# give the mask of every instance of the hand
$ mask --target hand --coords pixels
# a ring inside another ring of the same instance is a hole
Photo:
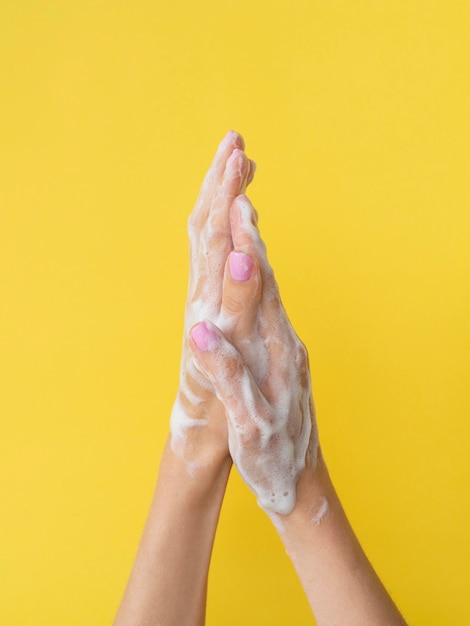
[[[227,430],[224,408],[214,394],[211,385],[195,366],[192,354],[187,341],[190,327],[202,317],[222,325],[232,340],[236,340],[243,328],[243,319],[250,321],[250,311],[256,310],[259,297],[259,274],[256,264],[243,255],[229,255],[233,248],[230,219],[230,209],[234,198],[244,191],[254,176],[255,164],[245,156],[243,137],[231,131],[221,143],[211,166],[204,180],[197,202],[189,220],[190,256],[190,274],[188,295],[185,316],[185,326],[179,388],[171,417],[171,443],[173,451],[187,462],[188,470],[193,474],[202,466],[229,458]],[[235,277],[231,277],[230,268]]]
[[[267,260],[266,250],[258,231],[256,214],[247,196],[240,196],[233,203],[231,213],[232,236],[235,251],[244,253],[258,263],[261,280],[261,296],[259,306],[251,311],[251,324],[246,325],[236,340],[228,335],[226,327],[214,324],[214,319],[205,321],[193,327],[191,345],[197,365],[213,386],[216,394],[226,408],[229,448],[233,461],[247,484],[256,495],[261,508],[283,514],[289,514],[295,506],[297,480],[306,466],[313,467],[317,461],[318,439],[311,388],[307,351],[291,326],[281,302],[273,272]]]

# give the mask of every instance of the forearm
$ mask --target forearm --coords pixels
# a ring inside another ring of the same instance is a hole
[[[297,505],[292,514],[274,519],[282,540],[301,581],[319,626],[362,626],[366,624],[373,626],[404,626],[405,622],[371,566],[349,523],[330,479],[324,462],[321,458],[315,471],[305,472],[299,481]]]
[[[184,462],[175,455],[168,442],[161,461],[158,481],[145,528],[127,588],[115,622],[115,626],[159,625],[172,626],[200,626],[204,624],[208,568],[219,514],[231,465],[230,458],[214,458],[210,464],[197,470],[196,474],[190,475]]]

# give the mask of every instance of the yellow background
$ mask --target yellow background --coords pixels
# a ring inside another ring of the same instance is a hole
[[[232,127],[242,132],[259,169],[251,192],[289,315],[309,349],[321,439],[330,470],[353,524],[371,560],[411,624],[466,626],[470,623],[469,316],[469,62],[470,4],[465,0],[284,0],[190,1],[0,0],[0,623],[9,626],[110,624],[128,576],[152,493],[177,381],[187,274],[186,220],[219,139]],[[231,479],[214,552],[208,607],[208,625],[314,624],[307,603],[276,533],[236,475]]]

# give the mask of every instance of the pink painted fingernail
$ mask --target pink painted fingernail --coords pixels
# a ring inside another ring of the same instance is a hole
[[[217,333],[204,322],[203,322],[193,327],[191,331],[191,337],[198,347],[202,352],[210,352],[214,351],[217,346],[219,342],[219,337]]]
[[[233,279],[237,281],[244,281],[248,280],[251,276],[253,267],[253,262],[250,256],[245,254],[241,252],[231,252],[229,258],[229,264],[230,274]]]

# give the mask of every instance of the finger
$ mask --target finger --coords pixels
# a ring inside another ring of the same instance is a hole
[[[208,320],[193,326],[190,335],[191,339],[189,343],[193,351],[195,364],[213,385],[217,398],[224,404],[230,428],[234,430],[237,438],[241,438],[246,444],[257,442],[270,437],[272,432],[270,406],[256,384],[249,370],[243,361],[240,354],[215,325]]]
[[[192,265],[197,268],[198,278],[194,291],[194,297],[213,302],[220,310],[222,295],[222,284],[226,259],[233,247],[232,240],[230,218],[230,208],[234,199],[246,185],[249,168],[249,161],[243,151],[235,149],[227,162],[222,183],[212,201],[208,219],[199,233],[197,248],[197,256],[191,253]]]
[[[225,260],[232,247],[230,223],[230,206],[235,196],[246,186],[245,182],[248,175],[249,162],[242,149],[234,146],[244,145],[242,137],[235,133],[229,133],[220,145],[212,166],[205,180],[196,206],[189,218],[188,225],[190,244],[190,262],[189,299],[204,297],[208,297],[220,307],[222,277]],[[206,280],[210,275],[211,281]]]
[[[234,249],[238,251],[242,251],[251,256],[257,258],[260,269],[261,279],[263,287],[263,293],[273,296],[278,293],[278,288],[274,277],[274,273],[268,260],[266,246],[261,238],[258,226],[258,215],[247,195],[241,195],[234,199],[231,209],[231,232]]]
[[[234,131],[229,131],[219,145],[211,165],[203,181],[199,195],[189,221],[190,230],[193,228],[201,228],[205,221],[206,221],[211,202],[211,197],[215,192],[216,187],[220,185],[225,172],[226,164],[228,159],[235,149],[244,150],[245,144],[242,136]]]
[[[256,162],[250,159],[249,161],[250,165],[250,170],[247,179],[247,187],[253,181],[257,166],[256,167]]]
[[[222,302],[220,320],[220,327],[230,333],[231,338],[249,339],[255,327],[261,292],[261,282],[258,264],[256,258],[239,251],[232,251],[229,255],[226,262],[223,284]]]
[[[227,161],[223,177],[217,191],[213,197],[210,208],[210,218],[212,225],[216,230],[222,229],[230,231],[230,208],[235,197],[242,193],[246,190],[247,182],[251,166],[249,160],[243,151],[239,149],[235,149],[230,156]]]
[[[204,180],[203,185],[220,182],[224,174],[226,164],[228,159],[235,149],[238,149],[242,151],[245,149],[245,143],[243,137],[237,132],[230,130],[220,143],[208,172]]]

